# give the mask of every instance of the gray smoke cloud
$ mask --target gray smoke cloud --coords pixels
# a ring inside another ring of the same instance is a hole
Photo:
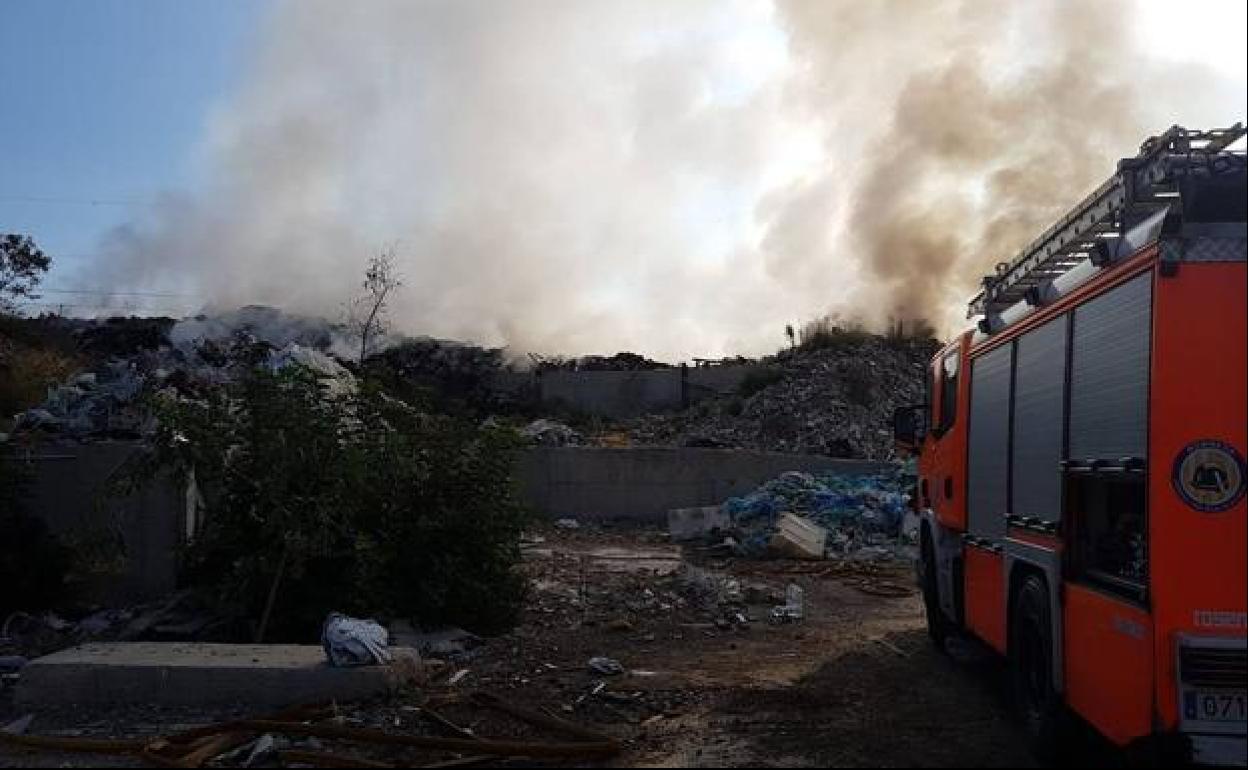
[[[661,357],[769,352],[782,342],[783,325],[832,311],[879,324],[891,317],[929,319],[950,332],[976,281],[1110,172],[1115,159],[1170,122],[1234,122],[1221,105],[1228,87],[1206,73],[1153,65],[1139,53],[1125,26],[1131,9],[1117,2],[940,2],[801,0],[483,0],[339,2],[288,0],[276,3],[259,35],[246,76],[213,118],[201,153],[211,171],[202,189],[168,199],[108,238],[107,280],[117,287],[189,290],[224,308],[260,302],[333,317],[357,290],[368,255],[395,242],[404,284],[390,312],[401,331],[569,354],[629,349]]]

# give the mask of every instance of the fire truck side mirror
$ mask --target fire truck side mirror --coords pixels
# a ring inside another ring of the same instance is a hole
[[[927,434],[926,418],[927,412],[927,405],[911,405],[895,408],[893,415],[893,426],[894,442],[899,448],[903,448],[915,453]]]

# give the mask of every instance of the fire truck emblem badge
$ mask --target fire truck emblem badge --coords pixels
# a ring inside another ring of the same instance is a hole
[[[1177,493],[1190,507],[1203,512],[1222,512],[1234,506],[1245,493],[1245,461],[1235,448],[1223,442],[1214,440],[1200,440],[1188,444],[1177,456],[1173,468],[1172,481]]]

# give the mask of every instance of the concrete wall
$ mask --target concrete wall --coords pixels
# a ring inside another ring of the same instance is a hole
[[[184,524],[185,491],[165,477],[126,497],[112,495],[108,480],[121,472],[142,445],[131,442],[115,441],[84,443],[49,440],[31,448],[27,456],[32,474],[27,510],[42,517],[56,536],[79,547],[89,556],[90,571],[85,575],[87,596],[100,601],[121,600],[130,601],[161,596],[176,587],[176,551]]]
[[[733,392],[755,365],[734,365],[630,371],[546,371],[537,376],[542,403],[566,405],[582,412],[616,418],[626,418],[652,412],[680,409],[710,395]]]
[[[679,409],[685,403],[680,369],[662,369],[633,371],[550,371],[541,373],[539,379],[540,395],[543,403],[565,405],[586,413],[619,418],[637,416],[648,412]]]
[[[749,373],[759,368],[756,364],[731,364],[719,366],[694,367],[688,369],[688,378],[691,394],[695,394],[695,399],[701,395],[718,393],[723,394],[734,392]]]
[[[572,517],[590,520],[619,519],[663,524],[669,509],[717,504],[732,496],[748,493],[760,484],[790,470],[813,471],[833,470],[848,473],[873,473],[885,467],[886,463],[835,459],[819,456],[723,449],[660,447],[630,448],[582,447],[539,447],[528,452],[521,462],[520,477],[524,498],[551,517]]]

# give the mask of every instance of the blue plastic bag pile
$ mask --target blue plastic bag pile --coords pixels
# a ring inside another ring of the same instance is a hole
[[[746,496],[730,498],[721,505],[721,510],[731,517],[738,536],[738,551],[744,555],[759,556],[766,552],[780,515],[791,512],[829,530],[829,550],[840,544],[847,549],[881,538],[895,538],[899,536],[915,477],[913,465],[899,464],[888,471],[871,475],[849,475],[826,472],[822,473],[788,472],[764,484]]]

